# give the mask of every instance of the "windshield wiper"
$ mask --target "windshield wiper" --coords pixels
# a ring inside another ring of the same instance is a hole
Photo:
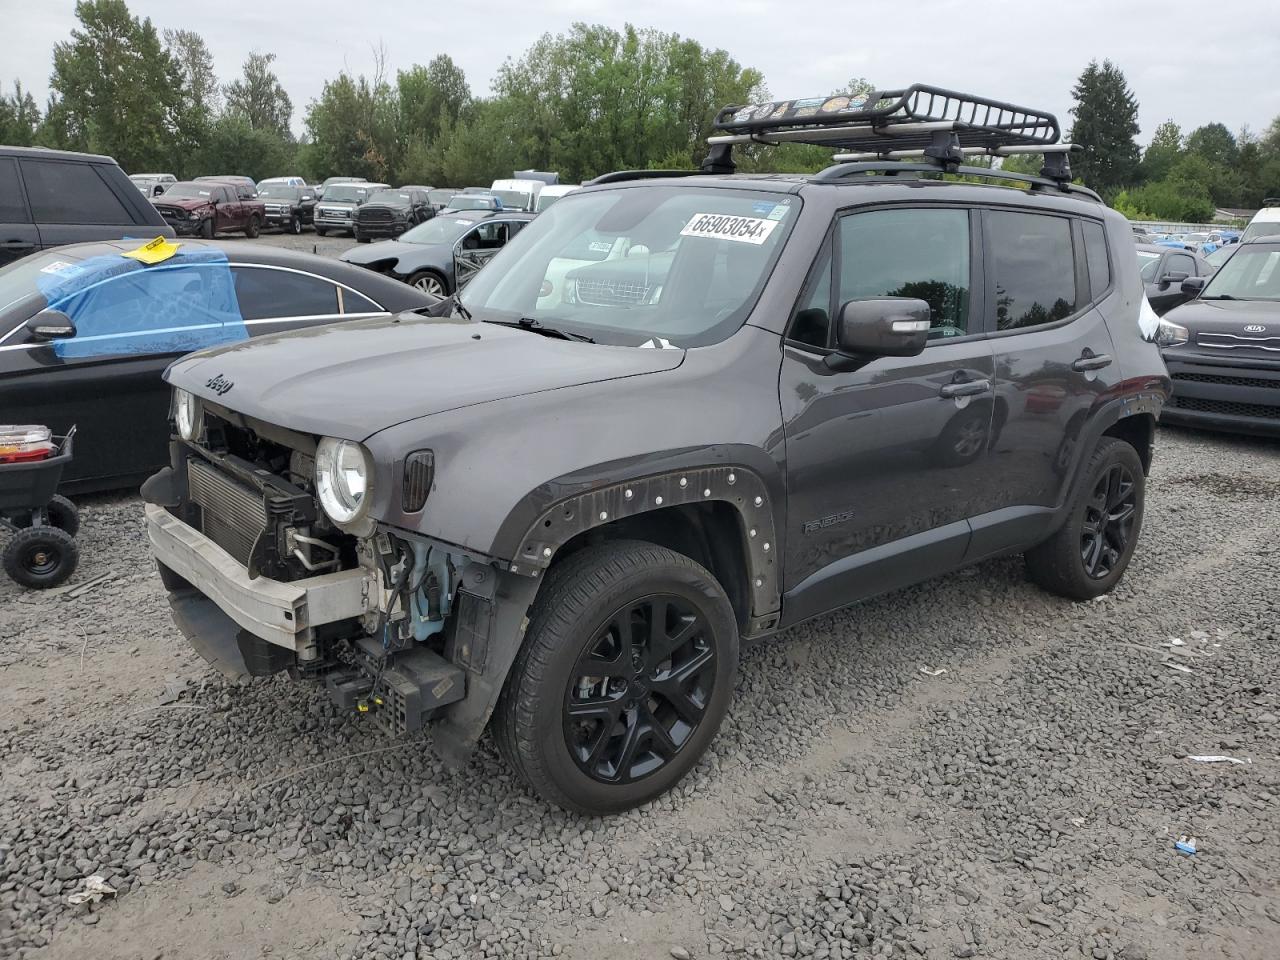
[[[574,332],[546,325],[536,318],[525,317],[515,321],[486,321],[499,325],[527,330],[547,337],[589,343],[596,343],[593,338],[584,334]]]
[[[1203,296],[1200,297],[1201,300],[1236,300],[1241,299],[1229,294],[1215,294],[1217,295]]]

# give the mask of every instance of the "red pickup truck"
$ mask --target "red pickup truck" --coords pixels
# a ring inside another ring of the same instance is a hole
[[[265,218],[265,204],[256,199],[251,190],[233,183],[201,180],[175,183],[152,202],[166,222],[180,236],[199,236],[210,238],[221,232],[242,232],[249,238],[257,237]]]

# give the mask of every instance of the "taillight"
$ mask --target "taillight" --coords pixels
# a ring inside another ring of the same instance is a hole
[[[404,465],[402,496],[402,507],[404,512],[411,513],[422,510],[429,494],[434,474],[434,456],[432,450],[419,450],[411,453],[406,457]]]

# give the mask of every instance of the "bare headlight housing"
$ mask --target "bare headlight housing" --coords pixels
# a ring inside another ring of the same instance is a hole
[[[202,422],[202,412],[200,400],[189,392],[177,387],[174,392],[174,399],[173,403],[175,424],[179,435],[183,440],[192,441],[198,438]]]
[[[315,461],[315,480],[318,499],[326,514],[337,524],[347,526],[358,523],[368,511],[371,498],[372,465],[368,453],[361,444],[350,441],[324,437],[317,446]]]

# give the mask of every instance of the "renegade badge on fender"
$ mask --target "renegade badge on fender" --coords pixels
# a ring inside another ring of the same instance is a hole
[[[336,701],[399,734],[432,725],[435,748],[459,762],[488,728],[509,764],[545,799],[594,815],[629,809],[668,790],[700,760],[731,704],[740,640],[769,635],[812,616],[997,555],[1025,552],[1029,577],[1055,593],[1085,600],[1113,589],[1138,543],[1156,421],[1169,389],[1125,220],[1072,179],[1052,115],[920,85],[862,98],[836,97],[725,108],[701,172],[628,172],[602,176],[529,222],[463,290],[422,312],[313,330],[190,355],[170,367],[176,427],[171,466],[145,484],[148,530],[177,623],[198,652],[229,675],[288,673],[323,685]],[[861,152],[811,176],[735,176],[733,146],[798,140]],[[998,153],[1012,147],[1047,156],[1036,178],[962,165],[965,153]],[[936,179],[945,172],[1030,184],[1027,191]],[[910,163],[873,155],[919,150]]]

